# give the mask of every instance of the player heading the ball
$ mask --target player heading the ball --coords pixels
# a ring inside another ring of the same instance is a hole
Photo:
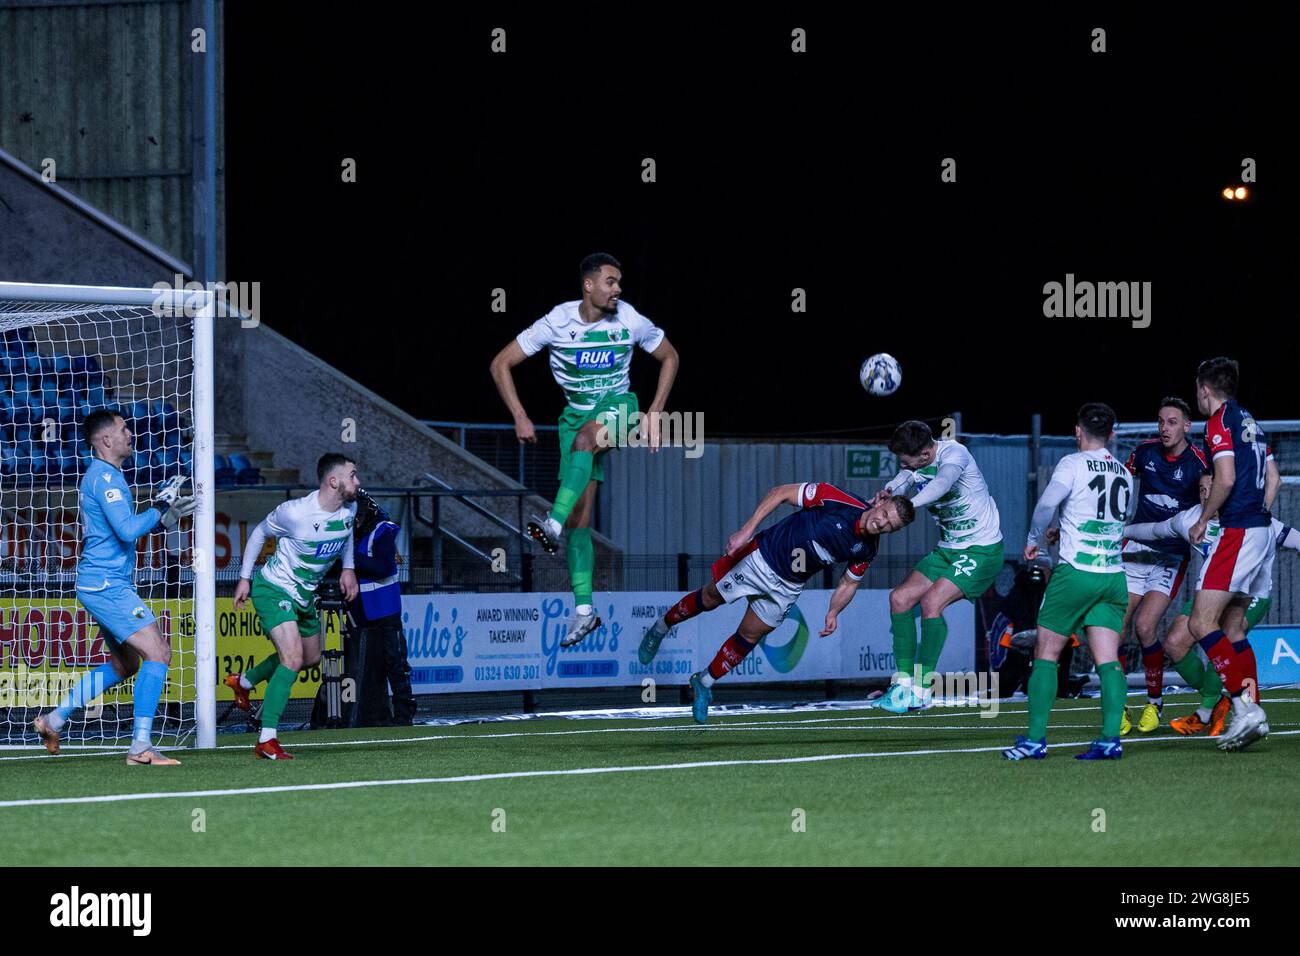
[[[956,440],[935,439],[927,423],[915,419],[899,425],[888,443],[903,469],[872,499],[873,506],[894,496],[909,496],[914,508],[928,507],[939,527],[939,542],[889,594],[890,626],[896,662],[895,682],[873,705],[900,715],[930,705],[929,687],[949,631],[942,612],[958,600],[977,600],[999,574],[1005,561],[999,511],[980,469],[967,448]],[[915,609],[920,606],[920,643],[918,651]]]
[[[648,629],[637,652],[642,665],[650,664],[671,628],[686,620],[744,597],[749,603],[736,633],[725,641],[709,666],[689,678],[694,693],[693,716],[698,723],[706,723],[714,682],[736,667],[765,636],[781,624],[811,577],[840,562],[849,563],[832,595],[821,638],[836,631],[838,614],[851,602],[868,567],[877,554],[880,536],[900,530],[916,517],[911,502],[901,496],[872,506],[825,482],[779,485],[768,492],[744,526],[728,539],[726,554],[712,565],[712,580],[700,589],[686,595]],[[801,509],[759,532],[759,525],[782,503]]]

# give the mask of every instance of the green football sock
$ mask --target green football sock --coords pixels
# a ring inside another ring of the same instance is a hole
[[[1122,716],[1127,698],[1127,682],[1123,669],[1117,660],[1097,666],[1097,671],[1100,680],[1102,720],[1102,737],[1111,738],[1119,736]]]
[[[594,453],[590,451],[573,451],[570,456],[568,468],[556,493],[554,504],[549,515],[563,525],[586,488],[591,478],[594,459]]]
[[[929,686],[930,676],[935,670],[948,634],[948,627],[944,618],[940,616],[935,618],[921,618],[921,637],[919,655],[922,682],[924,686]]]
[[[1050,713],[1057,694],[1057,662],[1044,659],[1033,659],[1028,685],[1029,723],[1027,735],[1032,740],[1041,740],[1045,738]]]
[[[280,659],[278,653],[274,653],[262,661],[244,672],[244,676],[254,687],[270,678],[280,664]]]
[[[1220,698],[1223,687],[1222,680],[1213,668],[1207,669],[1197,652],[1193,649],[1187,652],[1183,658],[1174,665],[1176,672],[1182,677],[1189,687],[1200,691],[1203,707],[1213,708]]]
[[[594,550],[590,528],[572,528],[566,537],[566,556],[575,598],[575,605],[592,604],[593,586]]]
[[[917,642],[916,627],[913,610],[890,614],[890,625],[896,662],[896,671],[912,677],[914,669],[917,650]]]
[[[264,729],[278,728],[278,724],[289,699],[293,685],[298,676],[297,672],[282,665],[278,665],[268,684],[265,695],[262,713],[262,725]]]

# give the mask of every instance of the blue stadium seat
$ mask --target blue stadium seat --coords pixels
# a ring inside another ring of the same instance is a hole
[[[226,457],[218,454],[214,456],[214,481],[218,486],[231,485],[236,484],[236,471],[230,465]]]
[[[171,475],[180,472],[180,447],[173,445],[168,445],[158,449],[154,452],[153,459],[155,466],[162,468],[166,474]]]
[[[236,483],[240,485],[254,485],[263,483],[260,470],[252,466],[247,456],[240,454],[231,454],[229,461],[230,466],[236,473]]]
[[[35,421],[40,422],[44,406],[39,394],[27,393],[25,401],[21,404],[16,403],[13,412],[13,422],[25,425]]]
[[[73,394],[65,392],[58,396],[57,404],[58,412],[57,419],[61,424],[74,425],[78,422],[78,408]]]
[[[76,440],[67,440],[63,444],[64,473],[77,474],[82,470],[82,456],[83,446]]]
[[[170,403],[160,400],[153,403],[151,410],[155,428],[162,433],[169,433],[180,430],[180,417],[176,410]]]

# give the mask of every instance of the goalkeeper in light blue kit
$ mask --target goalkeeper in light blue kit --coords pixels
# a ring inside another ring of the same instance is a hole
[[[178,494],[186,477],[178,475],[163,484],[146,511],[136,515],[131,493],[120,465],[133,454],[133,435],[120,415],[106,409],[90,413],[83,424],[84,438],[96,458],[87,468],[79,487],[79,507],[83,540],[76,581],[77,599],[98,624],[112,659],[82,677],[57,708],[34,719],[33,726],[50,753],[59,753],[60,735],[69,716],[125,679],[135,676],[132,742],[127,757],[127,765],[175,765],[180,762],[160,754],[151,743],[152,724],[165,683],[171,656],[171,646],[159,631],[154,614],[133,588],[137,539],[160,526],[170,529],[196,509],[196,499]]]

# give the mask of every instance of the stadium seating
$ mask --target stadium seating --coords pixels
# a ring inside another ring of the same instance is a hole
[[[11,486],[74,482],[91,458],[76,429],[89,412],[106,407],[122,413],[135,436],[135,453],[122,467],[129,481],[136,484],[154,484],[179,471],[190,472],[192,455],[182,442],[183,417],[172,404],[161,401],[134,401],[124,405],[117,403],[97,357],[41,353],[35,345],[30,328],[5,331],[0,346],[0,473]],[[242,467],[229,472],[227,484],[256,484],[262,481],[259,471],[245,460]],[[49,420],[57,425],[55,440],[46,441],[43,423]]]

